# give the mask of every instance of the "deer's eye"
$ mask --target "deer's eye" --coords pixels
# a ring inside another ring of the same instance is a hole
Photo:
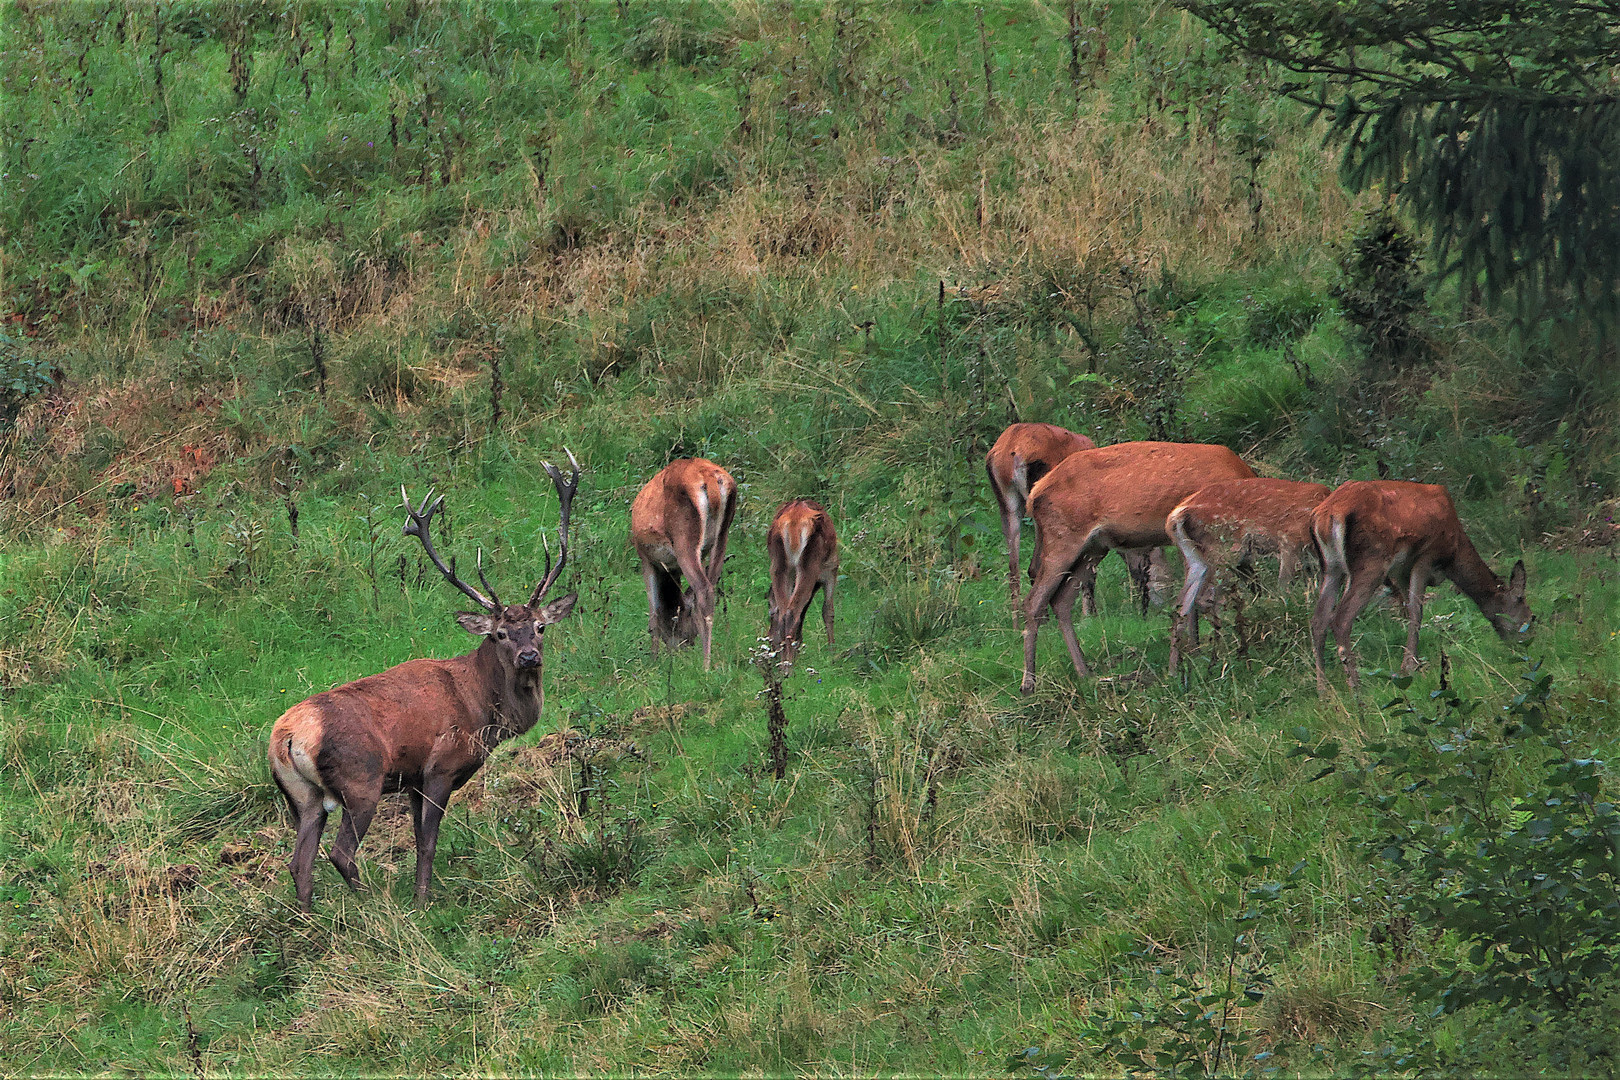
[[[497,631],[497,635],[496,635],[499,640],[506,640],[508,636],[506,630],[502,629]]]

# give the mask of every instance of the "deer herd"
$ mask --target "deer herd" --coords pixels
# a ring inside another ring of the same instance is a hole
[[[1096,566],[1112,550],[1124,557],[1145,612],[1153,576],[1164,571],[1163,549],[1174,544],[1185,560],[1184,583],[1173,612],[1168,667],[1173,675],[1198,642],[1199,609],[1211,607],[1214,581],[1227,569],[1250,578],[1255,557],[1276,554],[1285,587],[1312,555],[1321,572],[1321,587],[1310,622],[1311,651],[1319,692],[1330,692],[1322,653],[1330,630],[1350,688],[1360,686],[1349,634],[1353,620],[1386,586],[1405,601],[1408,629],[1402,671],[1415,670],[1424,590],[1445,576],[1478,606],[1504,641],[1521,640],[1532,628],[1522,560],[1503,581],[1468,541],[1446,488],[1404,481],[1350,481],[1333,491],[1321,484],[1260,477],[1231,449],[1216,445],[1141,441],[1097,447],[1086,437],[1049,424],[1016,423],[991,448],[985,463],[1008,549],[1012,603],[1022,611],[1024,645],[1023,694],[1034,690],[1038,631],[1050,606],[1077,674],[1091,675],[1073,623],[1074,604],[1093,615]],[[328,814],[345,810],[329,857],[349,886],[359,888],[355,857],[383,793],[407,792],[416,842],[416,899],[425,902],[440,823],[449,797],[475,774],[499,743],[534,728],[542,709],[543,630],[573,612],[576,594],[543,603],[568,561],[569,523],[581,472],[571,452],[569,476],[545,463],[560,501],[559,551],[524,604],[503,605],[476,562],[482,591],[469,585],[435,550],[429,528],[444,499],[405,500],[405,534],[416,537],[433,566],[479,608],[456,619],[480,644],[462,657],[414,660],[305,699],[280,716],[270,732],[269,763],[297,827],[291,869],[300,908],[312,907],[314,861]],[[644,485],[630,507],[630,533],[647,587],[651,649],[701,643],[705,671],[710,669],[717,595],[738,500],[736,480],[712,460],[674,460]],[[827,509],[800,497],[780,505],[765,536],[770,565],[768,640],[784,667],[799,654],[806,612],[819,589],[828,646],[832,646],[839,540]],[[1026,513],[1036,525],[1029,592],[1020,600],[1019,535]]]

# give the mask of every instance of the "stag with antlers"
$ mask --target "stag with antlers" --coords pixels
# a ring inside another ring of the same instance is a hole
[[[301,910],[311,910],[314,862],[328,815],[341,807],[344,813],[329,858],[352,889],[361,888],[355,856],[383,794],[404,790],[409,797],[417,851],[415,898],[426,902],[439,827],[450,796],[477,772],[497,744],[533,728],[543,706],[542,651],[544,628],[569,616],[576,603],[576,593],[541,604],[567,564],[570,513],[580,476],[578,463],[569,451],[570,477],[544,463],[560,499],[559,554],[554,565],[548,549],[545,574],[524,604],[503,605],[484,576],[480,551],[477,570],[484,592],[467,584],[436,552],[430,536],[431,520],[444,506],[431,492],[414,508],[406,495],[404,534],[414,536],[444,578],[474,602],[479,610],[457,614],[459,624],[481,640],[475,651],[450,659],[417,659],[311,697],[290,708],[273,725],[269,748],[271,771],[290,808],[297,832],[291,870]]]

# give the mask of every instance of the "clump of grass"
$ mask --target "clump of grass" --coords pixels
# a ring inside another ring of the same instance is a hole
[[[878,604],[873,617],[872,636],[881,649],[904,653],[921,648],[947,635],[963,622],[964,616],[959,590],[952,581],[928,581],[903,583]]]

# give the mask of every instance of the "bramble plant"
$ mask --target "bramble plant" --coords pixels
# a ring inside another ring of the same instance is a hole
[[[1232,934],[1223,971],[1203,978],[1167,970],[1161,963],[1150,969],[1156,981],[1153,994],[1129,999],[1116,1009],[1094,1009],[1081,1030],[1082,1040],[1102,1050],[1133,1073],[1138,1070],[1160,1077],[1200,1077],[1221,1075],[1226,1060],[1229,1074],[1259,1076],[1274,1073],[1275,1042],[1262,1048],[1253,1028],[1242,1021],[1244,1012],[1264,1000],[1273,980],[1270,963],[1257,935],[1268,908],[1297,886],[1307,864],[1298,861],[1281,880],[1263,880],[1276,861],[1247,843],[1241,857],[1228,862],[1224,868],[1237,884],[1215,894],[1215,900],[1228,915]],[[1045,1080],[1058,1080],[1056,1060],[1048,1060],[1046,1051],[1033,1046],[1007,1060],[1010,1069],[1029,1068]],[[1151,961],[1151,953],[1144,947],[1127,955]]]

